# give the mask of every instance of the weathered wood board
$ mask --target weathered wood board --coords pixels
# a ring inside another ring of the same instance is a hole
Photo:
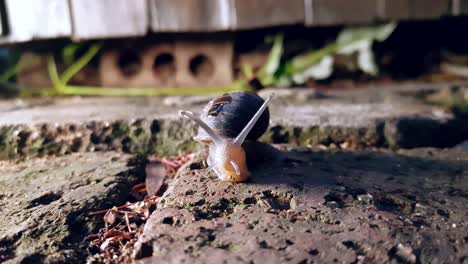
[[[149,0],[151,12],[151,29],[156,32],[205,32],[229,30],[233,28],[233,6],[234,2],[230,0]]]
[[[411,1],[413,0],[379,0],[378,5],[378,14],[379,18],[386,20],[404,19],[405,20],[410,18],[411,16]]]
[[[150,31],[156,32],[212,32],[251,29],[281,25],[302,24],[309,26],[343,25],[371,23],[377,21],[400,20],[417,20],[436,19],[444,16],[468,14],[468,0],[299,0],[106,0],[0,0],[0,44],[23,42],[39,39],[50,39],[62,37],[69,37],[76,40],[144,36]]]
[[[0,43],[24,42],[36,39],[42,39],[62,37],[67,37],[71,35],[71,23],[69,13],[69,6],[67,1],[61,0],[5,0],[6,14],[8,21],[8,31],[5,36],[0,37]]]
[[[0,0],[0,36],[2,36],[6,34],[7,33],[7,29],[6,24],[7,26],[7,18],[6,13],[5,4],[3,0]]]
[[[429,1],[425,0],[412,0],[411,15],[411,19],[431,19],[438,18],[445,15],[449,15],[452,10],[451,6],[452,2],[451,0],[433,0]]]
[[[459,14],[466,15],[468,15],[468,0],[459,0],[459,5],[458,3],[459,9],[458,7],[459,11]]]
[[[71,5],[73,26],[73,39],[80,39],[105,38],[122,37],[143,36],[148,32],[149,24],[147,0],[69,0]]]
[[[377,18],[377,0],[306,0],[306,6],[309,10],[305,11],[307,15],[306,20],[306,25],[324,25],[345,24],[347,23],[354,24],[370,22]]]
[[[287,1],[269,0],[234,0],[235,4],[234,8],[235,10],[235,29],[249,29],[261,27],[294,24],[303,24],[305,19],[304,4],[304,0],[291,0]]]

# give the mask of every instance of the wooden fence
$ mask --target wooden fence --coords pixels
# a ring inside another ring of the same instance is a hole
[[[468,14],[468,0],[0,0],[0,18],[1,28],[0,44],[23,42],[39,39],[62,38],[70,38],[76,40],[143,36],[152,32],[210,32],[240,30],[282,25],[301,24],[307,26],[368,23],[378,21],[435,19],[445,16]]]

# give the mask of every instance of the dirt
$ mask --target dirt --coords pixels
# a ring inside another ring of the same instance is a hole
[[[460,150],[419,149],[395,152],[385,150],[365,151],[326,151],[293,149],[280,155],[279,159],[260,164],[255,168],[249,182],[240,184],[221,182],[213,175],[202,176],[200,171],[187,168],[172,182],[146,226],[135,251],[140,263],[184,263],[354,263],[465,263],[468,259],[468,226],[466,219],[468,212],[466,201],[468,194],[468,153]]]

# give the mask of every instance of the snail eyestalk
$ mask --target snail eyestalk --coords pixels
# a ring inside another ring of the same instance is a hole
[[[193,114],[192,112],[188,111],[180,111],[180,115],[190,119],[192,120],[200,126],[210,137],[216,145],[222,145],[224,141],[217,133],[204,122],[198,117]]]
[[[272,98],[274,95],[274,93],[269,96],[251,119],[249,122],[240,133],[234,140],[234,144],[236,144],[240,145],[243,143],[247,136],[255,125],[258,120],[263,113],[266,109],[269,102]]]

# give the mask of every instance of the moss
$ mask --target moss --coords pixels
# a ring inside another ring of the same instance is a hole
[[[0,127],[0,158],[3,159],[10,159],[16,157],[18,154],[17,150],[18,146],[18,135],[21,128],[20,126],[4,126]]]
[[[321,127],[317,126],[304,128],[298,127],[285,127],[277,126],[273,127],[262,136],[261,140],[266,142],[275,143],[287,143],[302,146],[316,146],[322,144],[327,145],[333,143],[338,144],[344,142],[350,142],[362,146],[378,146],[382,144],[383,140],[382,124],[377,124],[376,126],[367,128],[353,127],[349,128],[345,127]]]
[[[161,156],[177,155],[180,151],[185,152],[191,152],[202,148],[204,146],[193,140],[193,136],[195,135],[195,125],[188,120],[163,120],[159,122],[159,132],[156,136],[155,143],[156,153]]]

